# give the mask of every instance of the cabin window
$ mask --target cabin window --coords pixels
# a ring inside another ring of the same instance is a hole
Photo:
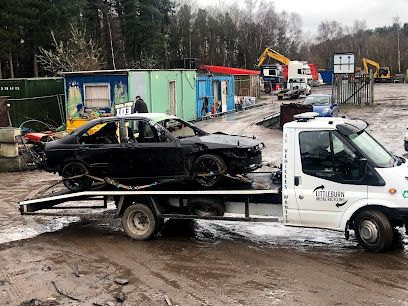
[[[110,85],[108,84],[85,84],[84,87],[84,103],[86,107],[91,108],[103,108],[110,107]]]

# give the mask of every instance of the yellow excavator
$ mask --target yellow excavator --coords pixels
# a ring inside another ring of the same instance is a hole
[[[389,82],[392,80],[391,73],[389,67],[380,67],[379,63],[373,60],[367,58],[363,58],[362,61],[364,69],[366,74],[369,74],[369,65],[373,66],[375,68],[373,71],[373,76],[375,80],[375,81],[382,82]]]
[[[272,91],[280,88],[284,86],[284,78],[282,66],[278,64],[271,64],[263,65],[268,57],[272,58],[284,65],[288,65],[290,61],[289,59],[276,51],[271,49],[272,48],[267,47],[263,52],[259,58],[257,63],[254,67],[260,71],[260,75],[263,81],[264,87],[264,92],[267,94],[271,93]]]
[[[267,47],[263,52],[259,58],[258,57],[258,62],[255,66],[255,68],[259,69],[268,57],[272,58],[285,65],[288,65],[290,61],[290,59],[281,54],[276,51],[271,49],[272,48]]]

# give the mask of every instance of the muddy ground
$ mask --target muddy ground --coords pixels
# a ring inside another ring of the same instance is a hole
[[[159,238],[144,242],[131,241],[120,229],[120,223],[110,211],[85,217],[64,217],[20,216],[17,203],[31,192],[57,177],[38,171],[22,173],[0,173],[0,305],[30,305],[29,300],[39,299],[38,305],[93,305],[115,305],[119,293],[124,293],[124,305],[167,305],[166,296],[173,305],[273,305],[277,304],[298,305],[310,304],[327,305],[371,304],[408,305],[408,277],[406,272],[408,263],[407,240],[403,234],[391,252],[384,254],[373,254],[363,251],[353,238],[349,241],[344,241],[342,233],[321,230],[286,228],[280,224],[197,221],[193,222],[169,221]],[[375,104],[368,107],[343,107],[340,113],[367,120],[374,135],[391,150],[398,154],[404,154],[403,137],[408,125],[408,84],[380,84],[375,86]],[[277,101],[269,101],[266,106],[197,124],[209,131],[216,131],[257,136],[267,144],[264,154],[266,160],[279,164],[281,145],[281,131],[255,126],[255,122],[278,109]],[[115,283],[116,278],[128,279],[128,284],[122,285]],[[313,91],[327,92],[331,88],[320,88]]]

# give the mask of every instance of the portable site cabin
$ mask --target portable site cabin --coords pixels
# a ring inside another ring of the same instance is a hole
[[[196,80],[196,102],[197,100],[196,111],[197,118],[201,118],[211,114],[222,113],[236,110],[235,109],[234,94],[234,79],[232,75],[222,75],[202,74],[198,74]]]
[[[106,70],[63,73],[65,80],[65,86],[67,118],[67,130],[70,131],[80,126],[91,119],[103,116],[110,116],[120,113],[130,113],[136,96],[140,96],[147,104],[149,112],[162,112],[175,115],[186,120],[192,120],[196,119],[195,108],[195,70],[131,70]]]
[[[6,96],[8,99],[7,103],[10,104],[9,112],[12,125],[17,127],[22,123],[27,120],[33,119],[40,120],[55,126],[61,125],[65,119],[65,114],[63,106],[64,102],[64,82],[62,77],[42,77],[40,78],[26,78],[0,79],[0,96]]]
[[[245,69],[222,66],[206,65],[201,65],[199,70],[205,71],[210,74],[223,75],[228,75],[233,76],[234,91],[230,94],[234,95],[234,102],[235,108],[240,108],[252,105],[256,103],[256,99],[260,94],[260,79],[258,70],[249,70]],[[200,103],[198,97],[197,99],[197,103]]]
[[[176,69],[172,70],[129,70],[129,101],[133,101],[137,95],[141,96],[147,104],[149,112],[160,112],[178,116],[183,119],[188,121],[196,119],[196,86],[195,82],[196,74],[195,70],[191,69]]]

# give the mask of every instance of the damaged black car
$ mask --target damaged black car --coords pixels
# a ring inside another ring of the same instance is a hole
[[[226,174],[231,175],[248,173],[261,167],[263,143],[249,137],[229,135],[220,132],[210,134],[174,116],[160,113],[148,113],[116,117],[108,117],[93,120],[61,139],[45,144],[44,169],[61,175],[65,186],[72,191],[80,191],[89,188],[95,180],[91,177],[109,177],[120,182],[132,180],[156,181],[163,179],[193,179],[205,188],[211,188],[219,184]]]

